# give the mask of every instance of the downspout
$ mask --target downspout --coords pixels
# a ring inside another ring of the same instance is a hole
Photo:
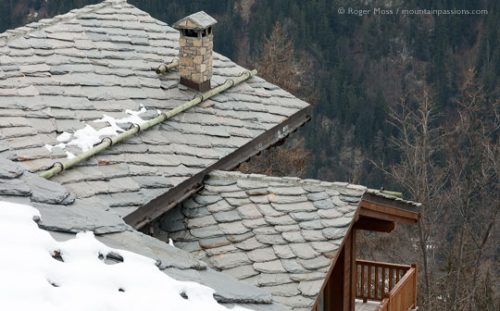
[[[123,132],[116,136],[108,137],[103,138],[101,142],[90,149],[80,154],[74,158],[63,162],[55,162],[50,169],[40,172],[38,176],[49,179],[65,170],[69,169],[78,164],[107,149],[113,145],[117,144],[139,133],[147,130],[154,126],[159,124],[199,104],[208,99],[221,93],[226,90],[231,88],[249,79],[257,74],[257,70],[251,70],[243,73],[239,76],[235,78],[226,80],[224,83],[166,112],[161,112],[160,115],[139,125],[135,124],[132,128]]]

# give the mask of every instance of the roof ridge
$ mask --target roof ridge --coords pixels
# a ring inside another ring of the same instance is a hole
[[[235,180],[243,178],[253,181],[263,180],[267,182],[272,182],[284,184],[291,184],[295,183],[296,185],[317,186],[327,188],[342,188],[357,191],[364,191],[365,194],[369,194],[415,206],[421,206],[421,203],[399,197],[391,193],[391,191],[387,191],[369,188],[363,185],[345,182],[333,181],[333,182],[316,179],[293,177],[286,176],[284,177],[272,176],[261,174],[249,173],[251,174],[235,171],[213,170],[209,175],[210,177],[225,178],[225,179],[232,178]]]
[[[250,174],[237,171],[214,170],[210,174],[210,176],[222,177],[227,178],[239,178],[244,177],[250,180],[261,180],[263,179],[270,182],[291,183],[297,183],[303,185],[315,185],[323,187],[342,187],[348,189],[363,191],[367,191],[369,189],[367,187],[362,185],[345,182],[333,181],[333,182],[316,179],[294,177],[286,176],[282,177],[251,173]]]
[[[23,26],[12,29],[9,29],[2,33],[0,33],[0,47],[7,45],[11,40],[14,40],[24,36],[34,31],[37,31],[64,21],[70,20],[82,14],[85,14],[97,11],[97,10],[111,6],[114,4],[123,3],[127,3],[127,0],[105,0],[101,2],[96,4],[87,5],[83,7],[71,10],[68,12],[63,14],[57,15],[51,18],[47,18],[32,22]]]

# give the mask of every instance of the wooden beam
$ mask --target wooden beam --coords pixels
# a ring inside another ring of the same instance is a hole
[[[356,229],[363,230],[380,232],[384,232],[388,233],[393,231],[395,227],[395,223],[391,221],[377,219],[369,218],[363,216],[359,218],[359,219],[355,224],[354,228]]]
[[[343,296],[342,300],[343,302],[343,306],[342,311],[353,311],[351,299],[351,283],[352,277],[351,278],[352,255],[352,236],[355,230],[351,230],[349,235],[345,241],[344,250],[344,261],[342,282],[343,290]]]
[[[343,248],[339,255],[332,272],[329,277],[327,286],[329,290],[328,295],[329,295],[328,302],[325,309],[329,311],[344,311],[344,307],[346,303],[345,298],[344,292],[344,288],[345,254],[345,248]]]
[[[402,200],[399,198],[389,198],[378,195],[370,192],[367,192],[363,195],[362,200],[374,203],[380,205],[396,208],[408,211],[415,211],[419,207],[418,203],[409,201]]]
[[[205,177],[213,170],[229,170],[234,168],[251,158],[251,157],[284,139],[298,128],[310,120],[311,105],[299,111],[283,122],[257,137],[199,173],[189,178],[175,187],[169,190],[164,194],[159,196],[130,214],[124,217],[125,222],[137,229],[143,227],[183,201],[186,198],[197,192],[202,185]]]
[[[368,217],[386,221],[390,221],[405,224],[414,224],[418,222],[419,218],[419,214],[415,212],[376,203],[363,199],[360,204],[360,216]]]
[[[356,261],[357,253],[356,249],[357,231],[356,231],[353,226],[353,230],[351,230],[351,261],[350,266],[351,264],[350,270],[351,268],[350,283],[351,286],[350,291],[350,309],[351,311],[355,311],[355,303],[357,287],[357,270]]]

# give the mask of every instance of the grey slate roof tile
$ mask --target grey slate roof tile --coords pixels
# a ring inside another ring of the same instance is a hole
[[[323,283],[323,280],[317,280],[313,281],[303,281],[299,283],[298,290],[305,296],[316,296],[317,294],[320,290]]]
[[[232,268],[246,264],[250,264],[251,262],[248,257],[245,253],[238,252],[238,253],[219,254],[214,256],[209,259],[212,265],[216,268],[221,269],[228,268]]]
[[[57,144],[55,139],[61,131],[73,132],[87,124],[98,125],[92,121],[107,115],[122,113],[125,109],[138,110],[141,103],[150,111],[165,110],[192,98],[196,93],[184,87],[178,87],[178,72],[160,77],[151,69],[176,56],[178,47],[178,32],[125,2],[106,1],[101,4],[87,7],[52,19],[43,20],[10,32],[0,43],[0,131],[11,150],[20,149],[17,155],[23,166],[34,172],[50,167],[55,160],[65,157],[64,149],[54,148],[52,153],[42,149],[45,144]],[[108,171],[93,179],[83,172],[95,162],[90,161],[74,169],[82,175],[58,176],[53,180],[66,184],[80,198],[97,195],[117,205],[130,207],[122,211],[133,211],[132,206],[139,207],[160,192],[155,190],[176,187],[182,181],[209,166],[308,105],[257,77],[214,98],[205,106],[195,108],[176,117],[164,126],[133,139],[140,143],[116,146],[93,160],[113,164],[121,164],[126,166],[118,178],[115,172]],[[214,53],[214,82],[221,83],[228,77],[238,75],[245,70],[221,55]],[[229,204],[240,205],[246,193],[240,192],[226,195]],[[119,193],[128,198],[129,192],[137,192],[140,197],[131,203],[119,202]],[[119,180],[124,186],[102,181],[133,176],[132,180]],[[71,153],[78,154],[80,149],[70,148]]]
[[[300,231],[294,231],[292,232],[285,232],[281,233],[283,239],[290,243],[296,242],[300,243],[301,242],[305,242],[305,240]]]
[[[272,260],[274,261],[261,262],[257,262],[253,264],[254,269],[262,273],[269,274],[273,274],[286,272],[286,271],[282,264],[280,260]]]
[[[254,268],[250,265],[246,265],[242,266],[237,267],[224,270],[224,273],[226,273],[238,279],[245,279],[256,275],[260,273],[253,269]]]
[[[198,234],[198,230],[202,230],[200,243],[223,240],[224,246],[213,247],[214,255],[206,249],[207,256],[204,260],[210,265],[223,271],[229,271],[233,275],[250,284],[254,284],[273,293],[274,297],[291,309],[298,309],[310,307],[318,294],[335,255],[348,229],[363,193],[356,187],[346,188],[346,192],[352,195],[355,190],[358,194],[356,203],[351,203],[341,200],[344,185],[296,178],[287,178],[271,177],[255,174],[248,175],[236,172],[214,171],[206,181],[204,189],[178,209],[186,210],[186,205],[198,209],[204,208],[216,223],[202,228],[190,226],[188,222],[198,220],[197,216],[185,215],[189,227],[183,230]],[[227,196],[238,194],[246,203],[234,206],[228,203]],[[161,228],[173,238],[176,236],[178,227],[166,225]],[[232,234],[240,230],[246,234],[244,241],[232,241]],[[285,289],[297,294],[290,295]],[[336,205],[337,201],[341,202],[341,206]],[[175,209],[169,213],[174,215]],[[244,267],[239,270],[238,265]],[[167,213],[165,220],[169,218]]]
[[[273,248],[275,253],[278,258],[284,259],[288,259],[296,257],[295,253],[294,253],[289,245],[273,245]]]
[[[253,234],[252,231],[249,230],[248,232],[237,234],[226,235],[228,239],[229,240],[234,243],[238,243],[246,240],[254,236],[254,232]]]
[[[248,258],[254,262],[264,262],[274,260],[276,259],[276,255],[272,247],[268,247],[264,248],[261,248],[257,249],[247,252]]]
[[[247,204],[238,207],[237,210],[242,219],[257,219],[262,217],[262,214],[254,204]]]
[[[0,110],[1,156],[14,159],[33,172],[50,167],[54,161],[66,155],[58,147],[50,154],[43,150],[45,144],[55,145],[60,131],[72,131],[82,128],[85,123],[101,126],[92,121],[102,118],[104,114],[121,117],[125,109],[138,110],[142,104],[153,113],[144,118],[150,118],[156,109],[167,110],[193,97],[196,93],[178,84],[178,73],[159,77],[151,69],[176,56],[178,32],[121,0],[109,0],[13,30],[0,36]],[[130,230],[116,214],[124,216],[209,166],[308,105],[284,91],[260,78],[256,77],[173,119],[172,122],[130,140],[53,179],[74,192],[69,194],[55,183],[53,187],[40,181],[28,181],[30,173],[18,171],[14,165],[7,169],[0,160],[0,197],[38,204],[47,218],[40,225],[60,231],[92,230],[128,248],[133,246],[148,248],[153,257],[165,257],[163,267],[172,266],[170,274],[192,280],[198,278],[215,286],[229,284],[226,288],[216,289],[220,302],[270,302],[270,295],[252,294],[254,289],[244,290],[220,279],[211,269],[199,274],[174,268],[191,261],[172,253],[167,256],[162,250],[164,243],[157,245],[144,236]],[[217,194],[204,193],[185,203],[173,219],[178,220],[182,216],[185,221],[167,221],[162,224],[179,245],[212,263],[212,258],[231,255],[230,259],[215,261],[222,270],[235,263],[251,268],[246,252],[272,246],[277,256],[276,247],[288,243],[279,232],[298,235],[309,241],[320,237],[311,229],[298,229],[302,220],[337,219],[336,213],[319,213],[311,202],[327,199],[312,193],[326,191],[334,207],[328,205],[324,211],[334,208],[346,218],[352,217],[360,195],[366,190],[362,187],[337,183],[303,182],[295,178],[267,178],[259,174],[243,178],[237,172],[218,175],[220,180],[233,178],[233,183],[215,186],[237,185],[239,189],[230,192],[214,189]],[[248,281],[261,286],[299,285],[286,273],[261,273],[255,269],[244,274]],[[220,54],[214,53],[214,83],[221,83],[228,77],[234,77],[245,70]],[[321,232],[331,245],[310,243],[315,251],[331,256],[340,243],[346,228],[323,228]],[[189,220],[216,214],[242,217],[243,221],[210,224],[197,228],[189,226]],[[280,266],[275,258],[259,269],[269,271],[283,271],[292,260],[283,259]],[[299,296],[289,301],[288,306],[300,308],[311,305],[312,299]],[[325,273],[324,262],[305,262],[312,269],[318,265],[317,273]],[[269,224],[265,219],[280,220],[286,223]],[[258,206],[243,208],[252,202]],[[281,295],[283,291],[276,289],[274,293]],[[274,303],[269,309],[279,309]],[[80,150],[70,149],[77,155]],[[206,251],[200,249],[202,243]]]
[[[280,304],[274,303],[270,293],[238,281],[228,275],[207,268],[206,264],[198,260],[191,254],[178,248],[172,247],[161,241],[136,231],[124,223],[122,219],[110,211],[106,202],[97,198],[68,200],[69,193],[61,185],[41,178],[28,172],[19,164],[0,157],[0,185],[9,182],[9,191],[2,191],[0,186],[0,201],[7,201],[33,205],[40,211],[41,217],[37,224],[52,234],[55,239],[62,240],[73,238],[75,233],[82,231],[93,231],[99,240],[109,246],[138,253],[156,260],[158,268],[175,279],[186,281],[194,281],[210,287],[215,290],[214,298],[220,303],[245,305],[259,304],[259,310],[285,310]],[[177,244],[190,250],[199,250],[199,246],[194,247],[197,242]],[[257,273],[252,269],[239,275],[249,277]],[[183,219],[183,215],[179,211],[177,219]],[[217,254],[225,254],[228,250],[222,250]],[[251,264],[248,259],[243,262]],[[234,245],[226,245],[235,249]],[[236,257],[243,254],[236,253]]]
[[[252,238],[247,239],[236,244],[234,245],[238,248],[245,251],[249,251],[253,250],[257,248],[261,248],[265,246],[266,245],[261,243],[254,237],[250,237]]]

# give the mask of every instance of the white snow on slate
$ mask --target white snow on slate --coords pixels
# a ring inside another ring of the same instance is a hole
[[[71,134],[67,132],[64,132],[57,137],[57,141],[62,142],[68,142],[71,138],[72,135]]]
[[[126,124],[128,123],[140,125],[145,122],[139,115],[148,111],[144,106],[141,106],[140,110],[136,111],[127,109],[125,112],[129,116],[118,119],[104,114],[101,119],[93,120],[98,123],[103,122],[107,122],[109,125],[98,130],[88,124],[83,128],[76,131],[72,134],[65,131],[56,138],[59,144],[55,145],[45,145],[45,148],[52,152],[53,148],[57,148],[64,149],[69,146],[75,146],[79,148],[84,152],[90,149],[95,145],[101,142],[102,138],[116,136],[125,130],[117,124]],[[71,159],[75,157],[74,153],[66,152],[67,158]]]
[[[218,304],[213,297],[214,290],[193,282],[181,282],[171,278],[159,270],[154,260],[128,251],[110,248],[95,239],[92,232],[81,232],[73,239],[63,242],[58,242],[46,231],[39,228],[34,220],[40,217],[38,210],[29,206],[0,201],[0,249],[2,253],[0,257],[0,310],[75,311],[91,310],[96,311],[159,310],[228,310],[223,306]],[[114,261],[106,260],[106,256],[119,259]],[[232,310],[245,310],[240,307],[236,307]]]

